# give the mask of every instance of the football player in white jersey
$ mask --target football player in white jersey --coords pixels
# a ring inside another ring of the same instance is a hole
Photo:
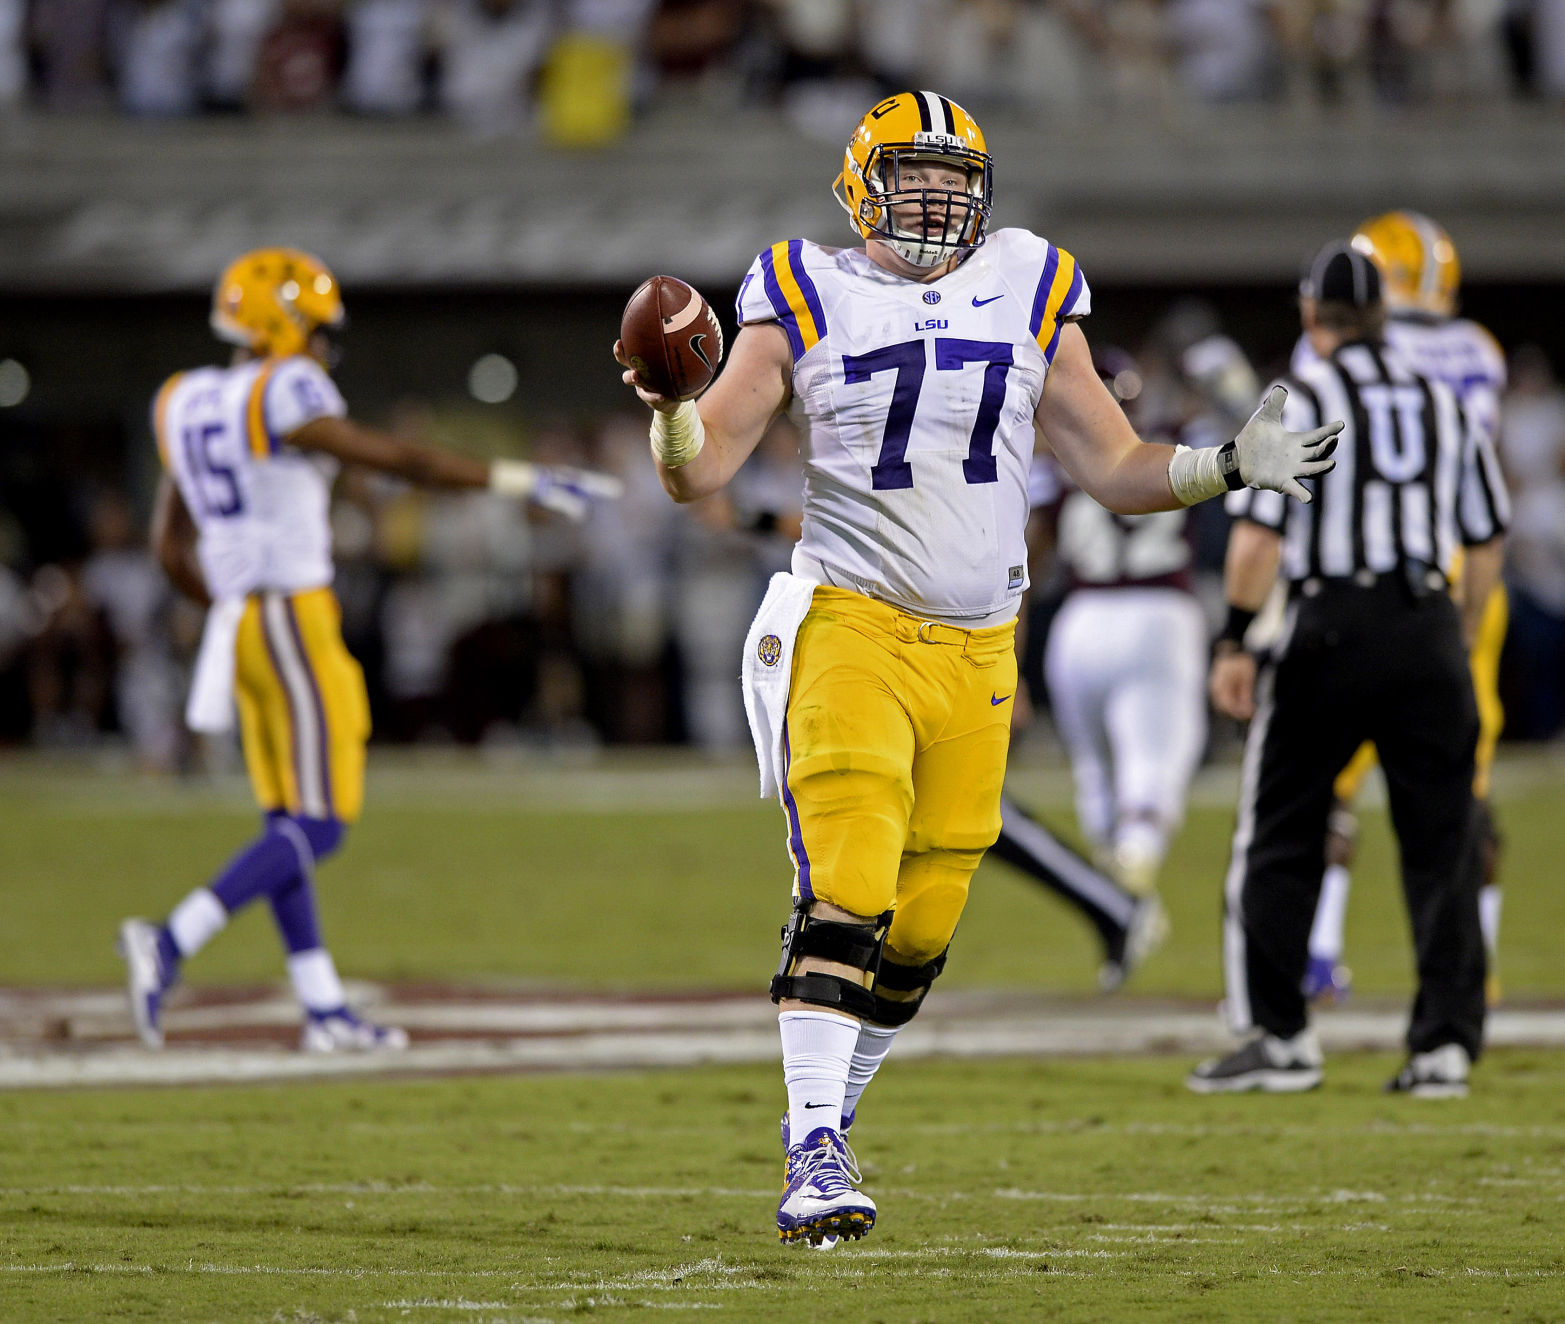
[[[747,640],[744,687],[766,792],[781,797],[794,871],[794,903],[771,996],[780,1004],[788,1154],[777,1232],[790,1245],[865,1235],[877,1214],[843,1138],[864,1088],[941,969],[977,864],[997,834],[1017,665],[1013,626],[1026,579],[1027,478],[1038,436],[1085,492],[1124,514],[1177,508],[1251,482],[1305,496],[1296,478],[1328,469],[1337,425],[1290,435],[1280,425],[1281,395],[1269,401],[1226,448],[1198,451],[1143,444],[1097,376],[1079,321],[1090,309],[1088,286],[1071,255],[1024,229],[989,230],[994,171],[981,129],[961,107],[933,92],[900,92],[874,105],[851,136],[835,191],[864,247],[834,249],[799,239],[774,244],[753,263],[738,296],[739,331],[727,367],[696,405],[647,392],[616,345],[625,379],[653,409],[652,446],[659,477],[675,501],[694,501],[725,486],[779,411],[791,407],[802,428],[805,515],[791,573],[775,576]]]
[[[179,590],[210,606],[186,716],[193,729],[230,730],[236,704],[246,765],[263,815],[263,830],[209,882],[188,894],[161,924],[127,919],[119,931],[133,1018],[144,1044],[162,1046],[161,1001],[182,967],[241,907],[266,898],[287,950],[287,970],[304,1012],[301,1047],[313,1051],[396,1049],[408,1042],[402,1030],[374,1025],[348,1008],[341,982],[321,936],[313,889],[315,867],[338,848],[361,806],[369,710],[362,672],[343,644],[332,580],[329,510],[331,484],[340,464],[358,464],[428,486],[490,489],[576,518],[593,500],[618,495],[619,480],[591,472],[501,460],[491,463],[403,441],[352,420],[326,368],[332,357],[331,334],[345,319],[339,284],[322,262],[297,250],[270,248],[244,254],[223,271],[214,292],[210,325],[235,348],[232,365],[178,372],[157,392],[152,423],[164,471],[154,512],[153,539],[158,558]]]
[[[1031,501],[1054,534],[1047,541],[1067,582],[1066,595],[1051,624],[1044,653],[1044,671],[1056,726],[1068,749],[1075,783],[1078,821],[1106,878],[1075,873],[1055,885],[1097,924],[1108,948],[1099,980],[1110,989],[1166,937],[1168,923],[1155,884],[1173,832],[1183,819],[1187,786],[1204,748],[1206,729],[1205,673],[1208,653],[1206,621],[1191,589],[1192,550],[1184,508],[1136,516],[1115,515],[1077,488],[1051,459],[1039,459],[1033,472]],[[1129,355],[1106,348],[1096,355],[1100,376],[1134,422],[1143,379]],[[998,851],[1015,863],[1015,848],[1041,829],[1007,802]]]
[[[1501,401],[1508,377],[1504,352],[1491,333],[1478,322],[1456,316],[1461,264],[1448,232],[1424,214],[1405,210],[1386,213],[1362,222],[1351,238],[1354,247],[1374,259],[1382,271],[1388,345],[1417,372],[1450,384],[1469,418],[1497,446]],[[1481,811],[1480,914],[1489,963],[1488,996],[1491,1006],[1499,1000],[1498,942],[1501,896],[1497,875],[1500,842],[1489,800],[1490,774],[1503,719],[1498,687],[1499,663],[1508,621],[1508,601],[1503,582],[1494,584],[1469,658],[1481,722],[1473,788]],[[1307,996],[1319,1001],[1341,1001],[1348,993],[1351,978],[1343,960],[1345,917],[1357,828],[1352,806],[1364,777],[1375,763],[1374,747],[1366,743],[1338,778],[1326,849],[1327,864],[1310,945],[1305,987]],[[1314,355],[1305,337],[1294,350],[1294,368]]]

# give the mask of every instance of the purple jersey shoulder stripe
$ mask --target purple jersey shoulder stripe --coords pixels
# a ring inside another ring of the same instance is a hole
[[[1054,324],[1053,332],[1044,350],[1044,355],[1046,366],[1052,365],[1052,361],[1055,354],[1065,321],[1057,319]]]
[[[270,393],[277,379],[277,375],[274,371],[268,377],[262,388],[262,393],[260,415],[261,423],[267,439],[269,452],[274,455],[281,449],[281,441],[273,431],[270,420],[267,407]]]
[[[1029,323],[1029,332],[1036,339],[1042,324],[1058,264],[1058,251],[1051,243],[1033,303]]]
[[[810,877],[810,862],[802,838],[802,828],[797,807],[787,781],[788,773],[791,763],[791,748],[786,717],[782,725],[783,769],[781,792],[789,824],[789,846],[795,862],[800,899],[814,900]]]
[[[1075,267],[1069,289],[1062,303],[1058,318],[1063,319],[1071,316],[1076,302],[1081,293],[1083,282],[1081,268],[1078,262]]]
[[[818,291],[806,270],[802,254],[803,239],[795,239],[788,243],[789,263],[815,324],[818,339],[824,339],[828,333],[827,325]]]
[[[795,317],[777,279],[771,249],[766,249],[761,256],[763,281],[766,292],[774,310],[777,314],[777,321],[787,335],[794,360],[800,359],[806,351]]]

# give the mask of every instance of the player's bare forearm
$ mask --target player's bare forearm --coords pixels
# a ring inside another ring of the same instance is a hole
[[[328,453],[343,462],[390,473],[419,486],[457,488],[487,488],[491,478],[490,463],[436,447],[405,441],[383,431],[346,418],[319,418],[292,433],[287,440],[296,447]]]
[[[1177,509],[1182,505],[1169,484],[1168,471],[1174,448],[1140,441],[1119,404],[1099,379],[1085,336],[1076,324],[1064,326],[1034,419],[1041,438],[1078,486],[1100,504],[1117,513],[1130,515]]]
[[[700,500],[721,490],[731,479],[754,448],[755,442],[746,447],[741,442],[737,444],[706,424],[704,410],[702,420],[706,440],[699,453],[687,463],[676,467],[670,467],[654,455],[655,468],[664,490],[677,502],[682,504]]]
[[[1250,612],[1260,611],[1275,582],[1280,559],[1281,539],[1277,532],[1243,519],[1234,522],[1230,530],[1224,568],[1224,595],[1228,604]]]
[[[151,542],[155,557],[177,590],[187,597],[203,605],[211,600],[196,554],[198,532],[176,484],[164,475],[156,493],[151,530]]]
[[[1469,648],[1476,640],[1489,599],[1501,576],[1504,553],[1504,538],[1498,536],[1488,541],[1468,548],[1464,561],[1460,587],[1463,638]]]

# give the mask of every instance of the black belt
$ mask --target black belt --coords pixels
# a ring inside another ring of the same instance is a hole
[[[1312,576],[1289,582],[1289,597],[1315,598],[1327,593],[1394,589],[1416,601],[1449,593],[1449,583],[1444,573],[1435,564],[1417,560],[1402,561],[1394,570],[1379,573],[1363,568],[1349,576]]]

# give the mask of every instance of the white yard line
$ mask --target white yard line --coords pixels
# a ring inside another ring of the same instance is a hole
[[[73,1031],[65,1043],[13,1032],[0,1050],[0,1089],[227,1083],[531,1070],[636,1069],[772,1061],[779,1053],[774,1008],[763,999],[542,999],[398,1002],[394,990],[362,986],[361,1001],[414,1031],[415,1044],[404,1053],[307,1055],[278,1044],[178,1044],[178,1034],[292,1026],[297,1014],[287,1000],[274,999],[171,1010],[167,1026],[176,1043],[158,1054],[104,1034],[128,1034],[126,1016],[101,994],[63,993],[56,1007],[45,994],[10,998],[0,1009],[0,1028],[63,1023]],[[1224,1051],[1232,1041],[1211,1012],[1120,1002],[1104,1007],[1003,994],[954,992],[902,1033],[898,1058],[1169,1054],[1196,1055]],[[1402,1009],[1362,1007],[1327,1011],[1316,1019],[1326,1051],[1399,1051],[1405,1022]],[[1565,1010],[1529,1009],[1502,1010],[1490,1018],[1488,1036],[1492,1046],[1565,1047]],[[487,1037],[441,1038],[459,1029]]]

